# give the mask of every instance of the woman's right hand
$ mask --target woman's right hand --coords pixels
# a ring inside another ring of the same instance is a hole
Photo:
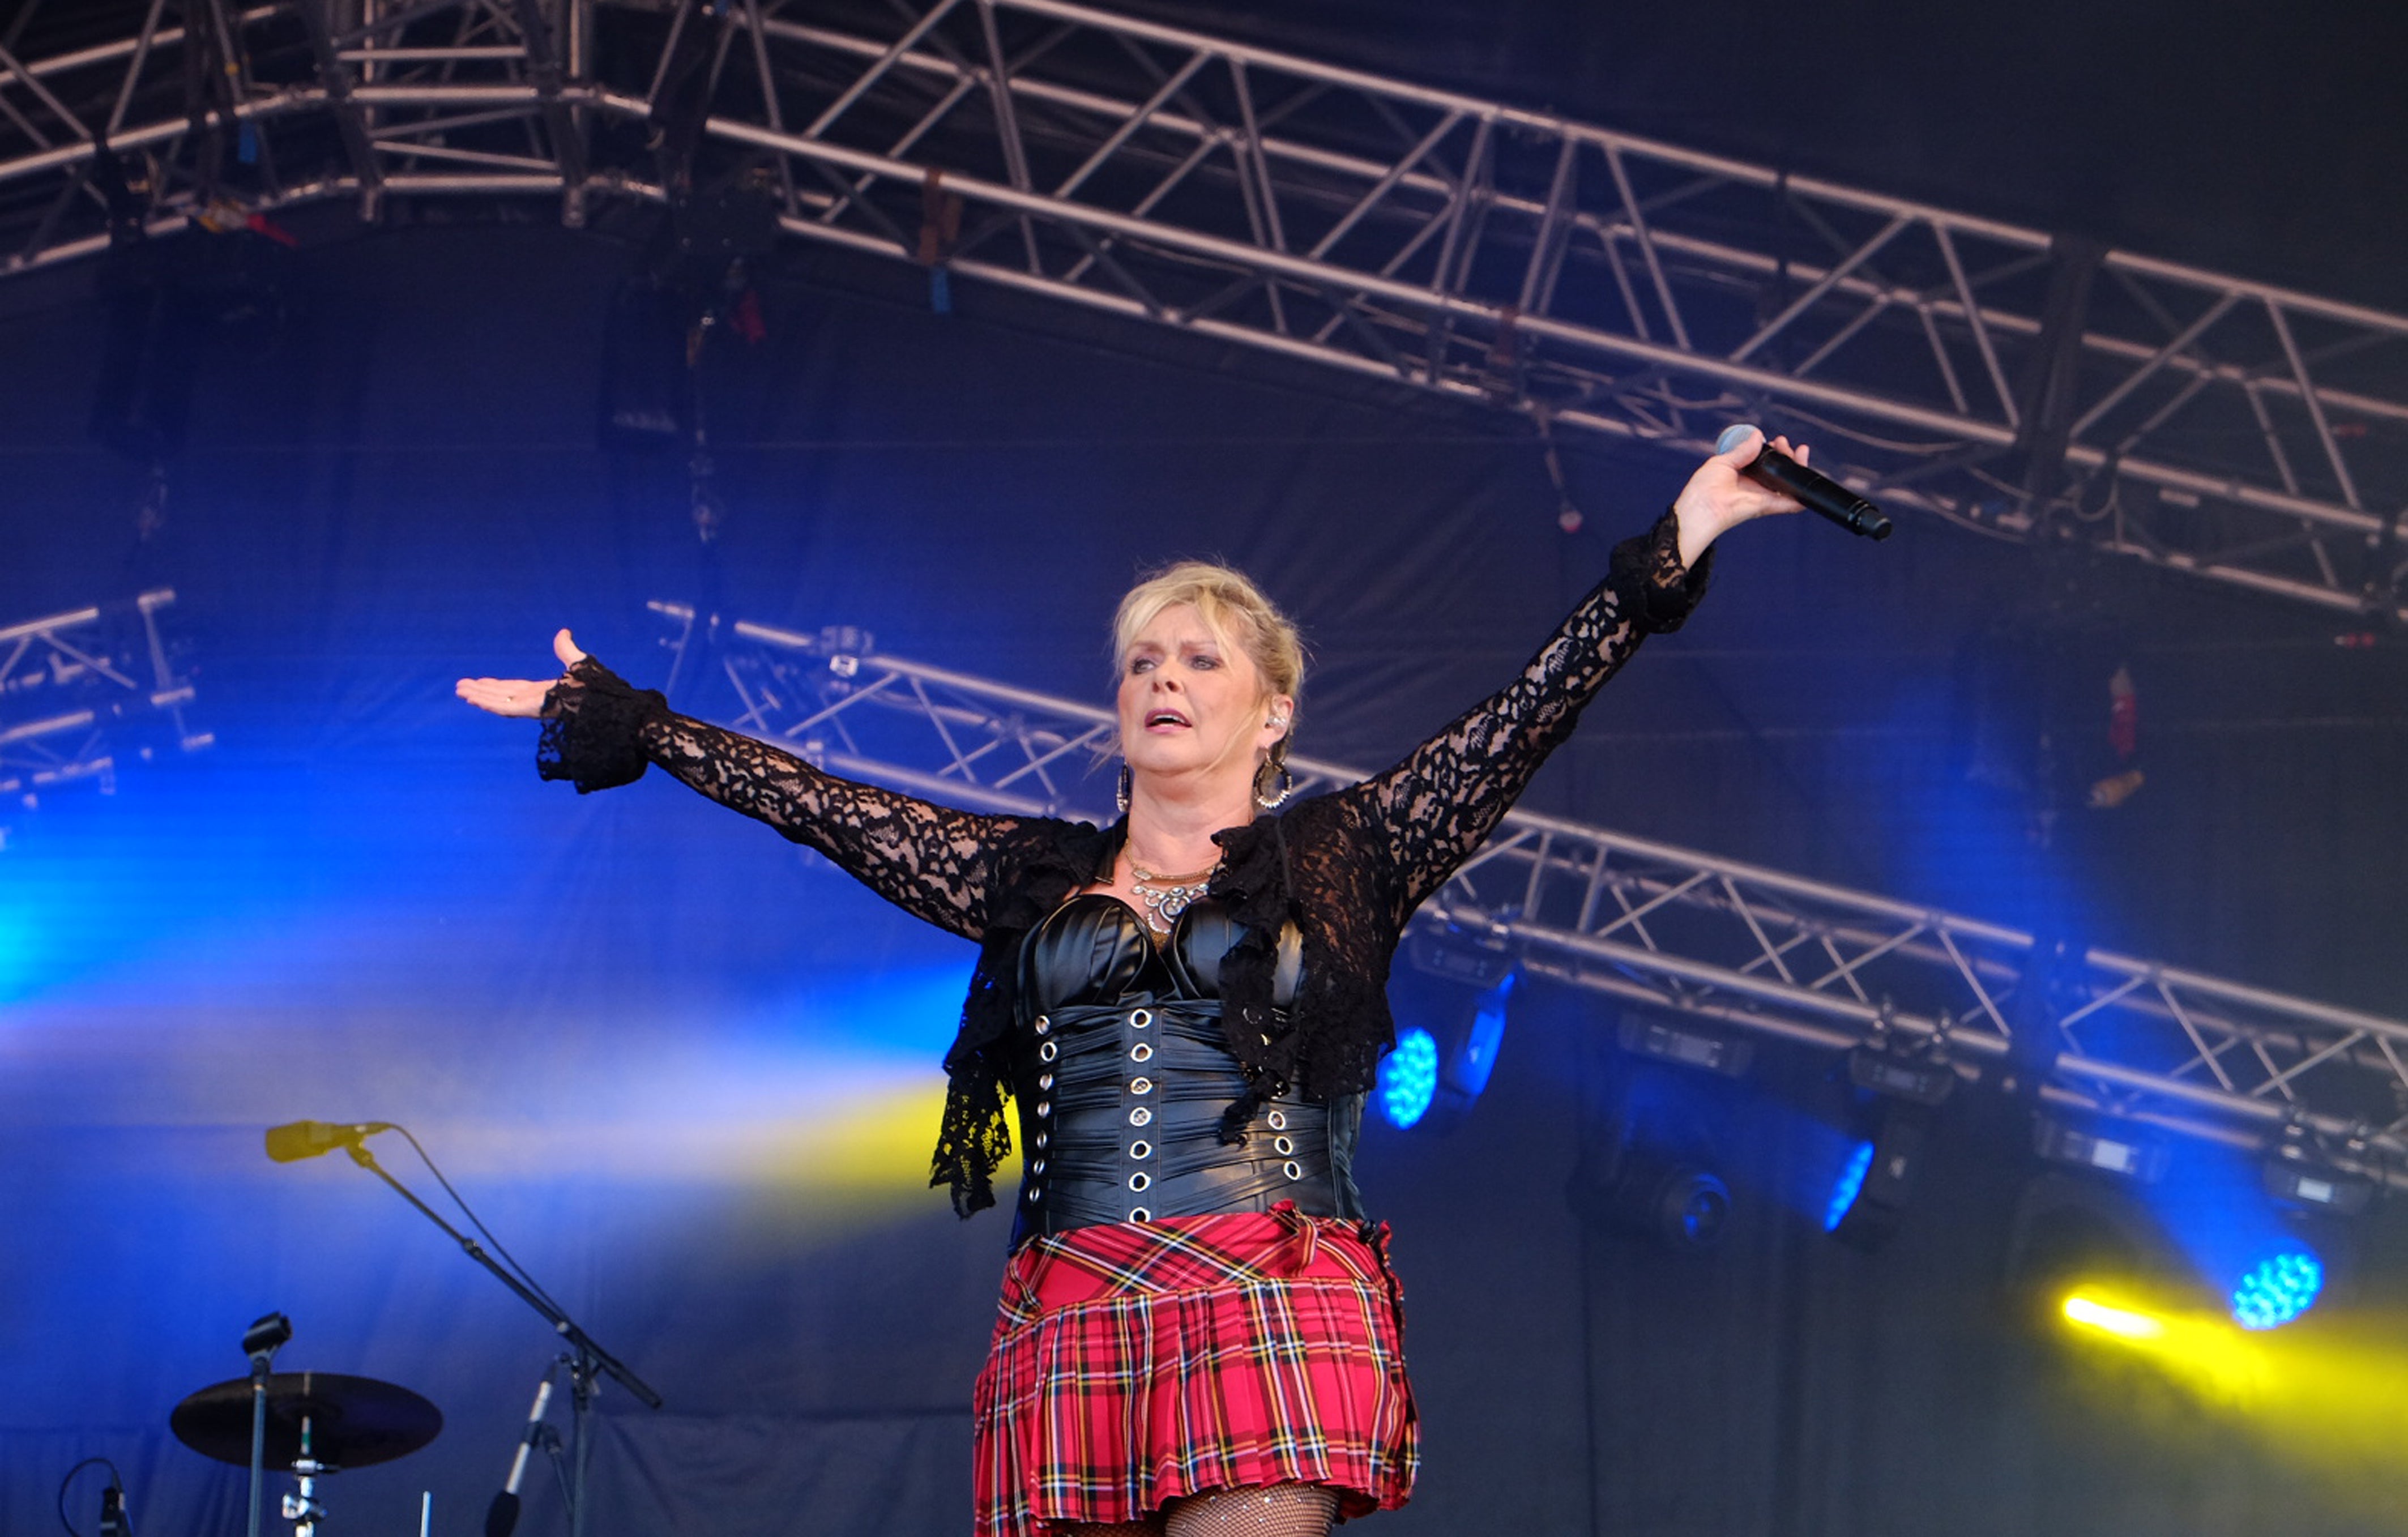
[[[460,680],[454,687],[457,697],[490,713],[508,717],[535,718],[541,716],[545,697],[552,689],[566,682],[566,678],[541,681],[486,678]],[[569,630],[563,628],[554,637],[553,650],[565,672],[587,657],[575,644]]]

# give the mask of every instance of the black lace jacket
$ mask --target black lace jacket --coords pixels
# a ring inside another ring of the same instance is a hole
[[[1211,893],[1230,904],[1243,934],[1221,967],[1225,1033],[1253,1088],[1224,1116],[1224,1138],[1240,1142],[1261,1099],[1291,1085],[1318,1099],[1368,1090],[1394,1032],[1384,996],[1392,956],[1407,919],[1490,834],[1548,754],[1570,734],[1582,709],[1650,632],[1677,629],[1703,590],[1710,561],[1684,569],[1670,513],[1648,534],[1616,547],[1607,578],[1578,605],[1519,676],[1377,777],[1216,835],[1226,853]],[[1069,896],[1109,878],[1125,826],[962,812],[838,778],[774,747],[671,712],[659,692],[636,690],[589,657],[549,695],[538,761],[544,778],[571,780],[582,793],[629,783],[656,762],[699,791],[817,850],[904,910],[980,944],[979,960],[947,1065],[950,1090],[932,1171],[963,1216],[993,1203],[992,1175],[1010,1148],[1003,1105],[1014,1055],[1013,962],[1025,934]],[[1277,934],[1293,920],[1304,941],[1301,992],[1283,1018],[1270,1003]]]

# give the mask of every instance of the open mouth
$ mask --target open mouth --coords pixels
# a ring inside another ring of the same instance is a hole
[[[1151,730],[1166,727],[1189,727],[1193,724],[1182,714],[1173,710],[1158,710],[1148,714],[1144,722],[1146,729]]]

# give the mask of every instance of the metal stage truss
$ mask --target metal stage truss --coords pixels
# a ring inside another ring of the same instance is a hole
[[[1812,438],[1826,463],[1874,496],[2012,539],[2066,539],[2326,610],[2347,622],[2408,618],[2400,524],[2408,496],[2408,317],[1572,121],[1054,0],[36,0],[0,52],[0,266],[16,271],[105,251],[113,209],[121,239],[338,197],[374,220],[394,196],[545,198],[577,225],[599,199],[652,199],[755,175],[790,237],[931,265],[965,278],[1524,414],[1538,424],[1699,452],[1724,422],[1748,417]],[[124,171],[94,175],[103,138]]]
[[[147,716],[165,721],[166,740],[179,752],[195,752],[212,745],[213,736],[193,729],[184,713],[195,692],[173,664],[157,616],[175,602],[174,591],[156,588],[124,603],[96,605],[0,627],[0,848],[7,846],[8,804],[31,809],[49,789],[87,782],[110,791],[122,756],[150,757],[155,750],[141,728]]]
[[[2099,949],[2042,963],[2028,932],[1545,815],[1517,812],[1415,919],[1417,934],[1512,954],[1526,970],[1672,1014],[1842,1051],[1866,1045],[1942,1061],[1994,1081],[2030,1067],[2036,1039],[2054,1058],[2043,1093],[2054,1102],[2251,1149],[2291,1139],[2340,1167],[2408,1186],[2408,1024]],[[672,650],[671,687],[703,701],[735,729],[781,744],[828,769],[978,811],[1096,817],[1111,797],[1097,757],[1112,728],[1109,711],[875,653],[865,636],[840,629],[807,635],[749,623],[695,625],[691,608],[655,601]],[[1340,787],[1364,776],[1340,765],[1292,758],[1300,796]]]

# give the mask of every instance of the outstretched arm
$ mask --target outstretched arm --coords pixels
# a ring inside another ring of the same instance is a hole
[[[1656,528],[1615,548],[1607,578],[1582,601],[1512,682],[1452,723],[1390,770],[1345,792],[1369,836],[1388,854],[1394,920],[1399,925],[1488,838],[1550,752],[1570,733],[1584,706],[1630,656],[1647,633],[1679,628],[1704,588],[1710,546],[1722,533],[1755,517],[1799,510],[1798,502],[1742,479],[1738,469],[1757,452],[1761,439],[1755,435],[1732,451],[1705,460]],[[1805,462],[1808,452],[1777,438],[1774,445]]]
[[[540,763],[545,778],[569,778],[582,792],[629,783],[653,762],[707,796],[817,850],[885,898],[915,915],[975,941],[986,927],[996,850],[1022,826],[1018,819],[966,812],[834,776],[768,744],[669,711],[660,694],[634,689],[582,652],[565,628],[555,637],[554,650],[566,671],[558,681],[462,679],[458,697],[494,714],[544,720]]]

